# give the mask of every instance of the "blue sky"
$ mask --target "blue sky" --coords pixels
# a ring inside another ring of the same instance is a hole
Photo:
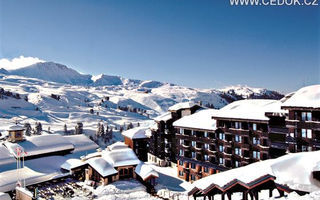
[[[76,0],[30,0],[26,1],[6,0],[0,0],[0,57],[11,59],[20,55],[36,57],[44,60],[62,63],[84,73],[97,74],[103,73],[123,76],[129,78],[158,80],[192,87],[205,88],[219,88],[225,86],[240,84],[256,87],[263,87],[288,92],[295,90],[305,85],[320,83],[320,16],[319,7],[290,6],[250,7],[238,7],[229,5],[229,0],[147,0],[143,1],[123,0]]]

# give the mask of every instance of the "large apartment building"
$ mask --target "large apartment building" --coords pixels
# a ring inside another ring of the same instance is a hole
[[[151,133],[149,134],[150,140],[149,138],[148,161],[156,163],[161,166],[168,166],[176,164],[176,144],[175,131],[173,127],[173,122],[185,116],[193,114],[197,110],[202,107],[197,104],[190,102],[185,102],[183,103],[179,103],[175,105],[170,107],[167,112],[159,116],[154,119],[155,123],[151,128]]]
[[[178,176],[183,179],[189,181],[194,181],[206,176],[219,172],[221,170],[225,170],[226,168],[217,164],[217,159],[216,155],[217,149],[216,140],[217,142],[216,129],[216,120],[212,120],[212,116],[218,111],[214,109],[203,109],[198,111],[194,114],[184,117],[174,122],[173,125],[177,131],[176,132],[177,164],[178,172]]]
[[[296,92],[286,101],[282,105],[282,109],[288,110],[289,112],[288,118],[286,120],[286,125],[289,130],[288,137],[293,138],[289,146],[289,150],[292,152],[296,152],[309,151],[320,150],[320,85],[315,85],[302,88]]]
[[[198,111],[194,114],[182,118],[173,123],[176,133],[176,142],[178,170],[178,176],[188,181],[193,181],[217,172],[246,165],[260,160],[264,160],[281,156],[289,152],[311,151],[320,149],[320,84],[299,89],[296,93],[288,95],[280,100],[262,100],[256,99],[235,101],[219,110],[207,109]]]
[[[188,181],[194,181],[211,174],[216,173],[222,170],[243,166],[259,160],[263,160],[285,154],[285,145],[280,145],[272,146],[273,143],[285,144],[286,134],[272,129],[274,137],[270,140],[269,135],[269,121],[275,128],[277,124],[272,121],[275,119],[282,119],[282,126],[284,123],[286,111],[281,110],[281,102],[276,100],[240,100],[232,103],[219,110],[208,109],[202,110],[190,116],[184,117],[173,124],[176,129],[177,147],[178,152],[178,176]],[[270,117],[266,116],[266,111]],[[275,151],[276,155],[273,155]]]

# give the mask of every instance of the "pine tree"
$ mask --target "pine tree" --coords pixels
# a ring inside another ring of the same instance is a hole
[[[31,133],[32,129],[30,123],[26,122],[24,125],[25,131],[25,135],[27,136],[31,136]]]
[[[65,123],[64,128],[64,134],[67,135],[68,134],[67,125]]]
[[[75,128],[75,134],[83,134],[83,126],[82,122],[78,122]]]
[[[40,122],[36,122],[34,132],[35,135],[41,135],[42,129],[42,124]]]

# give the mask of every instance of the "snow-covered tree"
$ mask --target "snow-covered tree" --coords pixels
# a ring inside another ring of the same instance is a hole
[[[40,122],[36,122],[35,124],[35,128],[33,130],[33,134],[36,135],[41,135],[42,129],[42,124]]]
[[[31,133],[32,129],[30,123],[26,122],[25,124],[24,122],[25,134],[27,136],[31,136]]]
[[[98,126],[96,133],[96,138],[98,138],[104,135],[105,134],[104,127],[103,123],[100,123],[99,121]]]
[[[75,134],[83,134],[83,126],[82,122],[78,122],[75,128]]]
[[[68,133],[67,126],[68,125],[64,124],[64,134],[67,135]]]

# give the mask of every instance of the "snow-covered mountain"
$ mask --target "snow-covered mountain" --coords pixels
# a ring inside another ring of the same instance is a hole
[[[264,89],[241,86],[231,87],[219,90],[215,89],[197,89],[156,81],[147,81],[124,78],[119,76],[101,75],[95,76],[82,74],[64,65],[51,62],[44,62],[35,64],[22,68],[14,70],[0,70],[0,87],[4,89],[0,101],[0,118],[11,119],[15,117],[23,119],[31,119],[35,121],[42,121],[45,123],[74,124],[78,121],[83,121],[94,126],[101,120],[109,123],[121,125],[124,123],[145,121],[166,111],[171,106],[179,102],[191,101],[200,102],[205,106],[211,107],[220,108],[235,100],[247,98],[266,98],[279,99],[284,96],[277,92]]]
[[[22,76],[26,77],[37,78],[43,80],[54,82],[69,84],[86,85],[92,83],[91,77],[93,76],[89,75],[84,75],[64,65],[52,62],[41,62],[29,66],[18,69],[12,70],[9,71],[9,74]]]

